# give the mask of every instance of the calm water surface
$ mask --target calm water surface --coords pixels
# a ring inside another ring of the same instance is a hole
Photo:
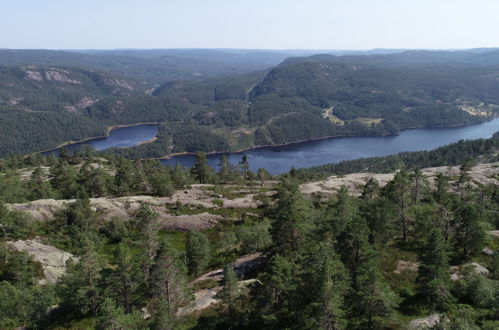
[[[499,118],[485,123],[470,126],[451,128],[434,128],[414,129],[402,131],[400,135],[387,137],[354,137],[334,138],[323,140],[299,143],[286,146],[261,148],[239,153],[230,153],[226,154],[232,164],[237,164],[243,155],[247,155],[251,170],[255,171],[259,168],[264,168],[272,174],[278,174],[288,172],[291,167],[300,168],[320,165],[365,157],[372,157],[389,155],[405,151],[412,151],[429,150],[461,140],[491,137],[494,132],[499,131]],[[192,166],[195,157],[191,155],[173,157],[162,161],[165,165],[174,166],[178,163],[185,166]],[[211,166],[218,168],[222,154],[208,155],[208,161]]]
[[[109,136],[105,137],[92,139],[87,141],[71,144],[64,147],[69,150],[82,147],[83,146],[88,145],[99,151],[111,148],[126,148],[138,145],[141,143],[148,141],[156,136],[160,125],[154,124],[145,124],[141,125],[124,127],[119,127],[110,131]],[[53,152],[50,151],[46,153]]]

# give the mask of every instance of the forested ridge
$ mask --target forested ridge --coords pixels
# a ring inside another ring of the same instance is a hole
[[[429,316],[435,329],[496,329],[499,324],[499,240],[495,235],[499,226],[498,173],[493,164],[486,181],[479,181],[474,172],[475,162],[497,162],[497,139],[459,142],[432,152],[399,154],[398,170],[385,185],[372,178],[360,187],[360,196],[343,186],[330,195],[301,193],[300,183],[304,181],[304,172],[293,170],[277,179],[263,169],[251,173],[246,156],[235,166],[223,158],[218,171],[208,167],[205,153],[198,152],[193,168],[169,168],[153,160],[132,161],[116,155],[98,156],[89,148],[73,152],[61,151],[60,157],[12,156],[0,160],[0,328],[67,329],[395,329],[415,327],[417,320]],[[49,281],[45,252],[72,254],[62,273]],[[431,165],[460,165],[458,171],[437,173],[430,178],[423,174],[419,167]],[[389,172],[394,155],[375,160],[374,170]],[[121,206],[120,216],[112,216],[105,212]],[[343,173],[355,171],[358,165],[343,166]],[[199,297],[215,300],[207,307]],[[211,221],[195,223],[204,216]]]
[[[160,78],[164,83],[145,81],[143,74],[149,60],[160,54],[134,53],[124,56],[130,61],[129,65],[137,70],[137,76],[122,67],[128,61],[107,68],[90,61],[88,54],[23,52],[17,61],[13,52],[3,51],[7,56],[0,63],[0,114],[2,121],[0,156],[16,153],[30,153],[56,146],[68,141],[105,135],[105,125],[130,124],[142,122],[160,122],[168,126],[153,147],[144,145],[128,152],[129,157],[161,157],[168,153],[192,150],[211,151],[232,151],[256,146],[281,144],[330,136],[381,135],[396,134],[404,128],[454,126],[478,123],[497,116],[499,100],[499,57],[496,50],[486,50],[479,52],[405,52],[398,54],[350,56],[319,55],[287,59],[278,66],[255,72],[246,67],[235,74],[222,70],[222,54],[197,52],[194,57],[184,57],[187,53],[168,54],[185,64],[205,57],[204,65],[216,60],[221,66],[217,74],[194,78],[180,75],[178,79]],[[191,130],[207,132],[208,142],[200,146],[192,139]],[[253,53],[256,68],[266,61]],[[169,146],[158,141],[170,140]],[[235,60],[238,54],[226,55]],[[75,67],[80,59],[82,67]],[[24,118],[33,117],[25,123]]]
[[[387,173],[402,169],[411,170],[428,167],[443,166],[455,166],[472,160],[483,159],[490,161],[495,161],[499,160],[499,132],[496,132],[491,139],[463,140],[429,151],[404,152],[394,155],[380,157],[364,158],[340,162],[336,164],[329,164],[301,169],[294,170],[296,177],[303,181],[322,179],[333,174],[338,175],[359,172],[382,173]]]

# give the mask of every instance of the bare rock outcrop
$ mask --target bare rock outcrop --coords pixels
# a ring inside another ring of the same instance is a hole
[[[178,230],[207,229],[220,221],[222,217],[218,215],[213,215],[206,212],[190,215],[172,215],[170,207],[178,202],[184,206],[192,208],[204,209],[227,208],[256,208],[262,203],[255,198],[255,194],[250,193],[243,197],[232,199],[224,198],[209,191],[203,188],[208,185],[192,185],[191,188],[177,191],[170,197],[135,196],[92,198],[90,200],[90,206],[98,213],[101,220],[105,221],[115,217],[123,219],[129,219],[139,208],[142,203],[146,203],[159,214],[159,220],[162,222],[165,229]],[[26,212],[34,221],[48,221],[52,219],[56,213],[62,210],[75,201],[74,199],[63,200],[47,199],[43,199],[24,203],[15,203],[6,205],[9,209],[13,210]]]
[[[45,71],[45,79],[48,81],[53,81],[69,83],[74,84],[81,84],[81,82],[70,78],[69,76],[69,72],[65,70],[52,68],[49,70]]]
[[[396,274],[400,274],[405,271],[410,271],[417,272],[419,268],[420,264],[416,262],[407,261],[403,260],[398,260],[396,269],[392,272]]]
[[[344,185],[352,194],[360,194],[360,188],[368,182],[370,178],[376,179],[382,186],[394,178],[394,174],[356,173],[340,176],[332,176],[325,180],[302,184],[300,187],[301,193],[310,194],[321,192],[321,193],[330,194],[334,193]]]
[[[441,318],[439,314],[432,314],[427,317],[413,320],[409,323],[409,329],[427,329],[432,327],[438,324],[439,323]]]
[[[224,218],[219,215],[214,215],[207,212],[202,213],[190,215],[166,216],[161,219],[161,229],[174,230],[185,231],[196,230],[200,230],[207,229],[215,225]]]
[[[241,277],[262,264],[266,260],[264,256],[260,253],[254,253],[239,258],[234,261],[234,269],[237,275]],[[223,277],[223,269],[221,268],[208,272],[191,281],[191,285],[197,283],[207,280],[213,280],[220,281]]]
[[[488,276],[489,274],[489,270],[483,266],[475,262],[473,262],[473,263],[461,265],[462,266],[454,266],[450,268],[451,273],[450,278],[451,276],[451,280],[456,281],[462,278],[463,276],[461,270],[466,267],[471,267],[474,272],[481,275]]]
[[[326,194],[335,194],[343,185],[347,188],[351,194],[358,195],[361,193],[361,188],[367,183],[370,178],[374,178],[379,182],[380,186],[384,186],[394,177],[394,173],[385,174],[367,173],[353,173],[339,176],[334,175],[324,180],[313,182],[305,183],[300,186],[300,192],[307,194],[321,193]],[[499,173],[499,162],[494,163],[480,164],[472,167],[469,173],[472,182],[478,182],[485,185],[489,185],[498,184],[497,176]],[[458,175],[460,170],[458,166],[442,166],[440,167],[435,167],[422,169],[422,173],[429,179],[430,184],[434,184],[434,178],[440,173],[450,176]]]
[[[200,311],[209,307],[212,305],[219,303],[219,300],[215,298],[217,294],[222,288],[223,287],[219,286],[209,289],[204,289],[194,292],[194,301],[191,305],[181,308],[176,313],[181,316],[191,314]]]
[[[54,283],[65,273],[67,260],[72,260],[76,262],[79,259],[70,253],[60,250],[53,246],[43,244],[34,238],[33,240],[20,240],[6,243],[14,250],[26,253],[32,257],[34,261],[40,263],[43,269],[45,279],[40,282],[42,283]]]

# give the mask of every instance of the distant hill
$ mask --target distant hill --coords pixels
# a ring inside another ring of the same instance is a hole
[[[374,123],[380,121],[399,128],[456,125],[473,122],[479,117],[493,115],[499,107],[499,51],[493,51],[481,53],[461,52],[406,52],[395,54],[364,56],[344,56],[318,55],[288,59],[270,72],[261,83],[254,88],[251,94],[252,100],[257,101],[263,98],[277,97],[281,99],[298,98],[305,100],[310,105],[324,109],[330,109],[327,115],[332,121],[343,122],[354,120]]]
[[[105,72],[65,67],[40,67],[32,65],[16,67],[0,66],[0,106],[30,111],[56,111],[79,112],[83,109],[97,102],[105,96],[129,96],[139,93],[143,93],[142,86],[133,80],[120,78]]]
[[[142,146],[123,152],[132,157],[156,157],[172,152],[199,150],[208,151],[227,151],[263,145],[275,145],[330,136],[379,135],[396,134],[402,129],[417,127],[434,127],[464,125],[481,122],[499,114],[499,49],[480,49],[465,51],[430,51],[376,50],[341,56],[326,54],[285,58],[286,51],[204,50],[159,50],[65,51],[27,50],[0,50],[0,92],[0,116],[4,128],[0,133],[3,143],[0,156],[16,152],[25,153],[53,147],[68,140],[82,139],[104,134],[106,125],[158,122],[166,124],[156,143]],[[33,132],[41,131],[34,139]]]
[[[101,50],[73,51],[37,50],[20,50],[0,49],[0,65],[19,66],[33,65],[42,66],[58,66],[77,67],[89,69],[103,70],[140,81],[147,85],[160,84],[170,81],[179,80],[203,80],[219,76],[237,74],[273,67],[289,56],[288,54],[265,51],[238,53],[220,50]]]

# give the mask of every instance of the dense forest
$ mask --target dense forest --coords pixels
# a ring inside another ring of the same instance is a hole
[[[323,55],[289,58],[274,66],[285,57],[281,54],[196,51],[173,52],[161,51],[102,54],[86,53],[2,50],[6,57],[0,57],[0,112],[2,126],[0,156],[19,153],[25,154],[55,147],[65,142],[105,135],[105,126],[146,122],[160,122],[169,128],[161,131],[155,146],[141,146],[128,153],[129,157],[160,157],[172,152],[200,150],[205,152],[235,150],[257,146],[281,144],[330,136],[368,135],[373,136],[396,134],[402,129],[417,127],[436,127],[474,124],[496,117],[499,109],[498,79],[499,61],[496,50],[468,52],[405,52],[394,54],[343,56]],[[209,141],[200,147],[193,142],[191,130],[206,132]],[[213,68],[214,72],[193,76],[197,66]],[[234,73],[230,68],[246,58],[251,60]],[[161,74],[169,69],[182,71],[173,77]],[[163,62],[184,63],[173,69]],[[153,73],[161,80],[150,81],[146,77]],[[102,63],[122,59],[109,67]]]
[[[0,160],[0,328],[10,329],[22,326],[35,329],[394,329],[407,328],[411,321],[432,315],[434,329],[496,329],[499,324],[499,240],[487,232],[499,227],[499,207],[497,173],[489,178],[495,184],[484,184],[474,179],[473,162],[497,162],[497,139],[460,142],[432,152],[403,154],[369,161],[373,171],[389,171],[397,156],[399,169],[385,185],[370,178],[355,195],[345,185],[330,195],[306,195],[299,189],[305,172],[293,171],[279,178],[272,178],[264,169],[252,174],[245,156],[236,167],[223,158],[218,172],[208,166],[205,154],[198,153],[193,168],[168,168],[153,160],[132,161],[116,155],[96,156],[91,149],[74,152],[61,151],[60,157],[12,156]],[[64,251],[74,256],[65,265],[65,271],[54,281],[43,280],[47,270],[32,254],[35,246]],[[189,219],[197,216],[221,217],[217,222],[201,228],[167,227],[169,219]],[[453,174],[438,173],[430,179],[419,170],[423,165],[457,165],[461,167]],[[106,216],[103,202],[123,203],[129,198],[126,216]],[[354,172],[360,165],[351,162],[335,169],[326,167],[318,174]],[[199,295],[209,292],[216,303],[197,310]],[[249,195],[254,202],[244,207],[229,206]],[[239,259],[258,260],[242,268]],[[189,202],[183,200],[195,191],[197,197]],[[37,214],[32,212],[37,205],[46,211]],[[67,200],[59,208],[56,200]],[[18,250],[27,243],[30,249]]]

